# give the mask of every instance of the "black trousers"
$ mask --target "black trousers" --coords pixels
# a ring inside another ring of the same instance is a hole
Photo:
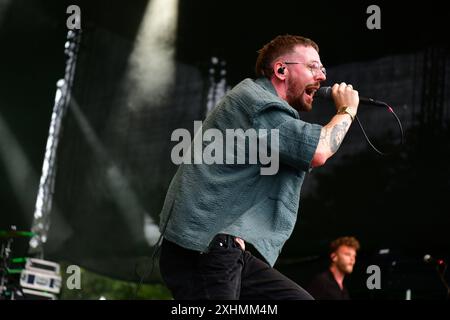
[[[189,250],[164,239],[162,243],[160,261],[160,271],[163,279],[173,295],[174,299],[181,300],[195,300],[199,299],[206,300],[233,300],[237,299],[248,300],[313,300],[312,296],[294,282],[247,251],[243,251],[230,235],[219,234],[213,240],[207,253]]]

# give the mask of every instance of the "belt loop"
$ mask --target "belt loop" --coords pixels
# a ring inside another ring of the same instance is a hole
[[[228,235],[228,248],[234,248],[236,244],[235,241],[235,237],[231,235]]]

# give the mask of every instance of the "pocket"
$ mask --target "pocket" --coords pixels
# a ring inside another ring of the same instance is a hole
[[[212,242],[208,252],[203,254],[199,255],[198,264],[199,271],[203,272],[206,274],[213,274],[211,273],[220,274],[220,273],[229,274],[230,270],[235,270],[236,266],[240,264],[242,265],[242,251],[239,246],[232,245],[224,241],[220,237]],[[230,236],[228,239],[233,240]]]

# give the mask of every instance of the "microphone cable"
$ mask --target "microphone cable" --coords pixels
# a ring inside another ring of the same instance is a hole
[[[161,247],[163,238],[165,232],[171,216],[173,208],[174,202],[172,202],[168,217],[165,223],[162,231],[153,249],[153,252],[151,258],[151,265],[150,270],[148,274],[147,275],[144,269],[144,272],[140,276],[139,281],[134,294],[135,298],[136,299],[140,289],[142,286],[145,279],[145,278],[150,277],[154,270],[156,258],[160,252]],[[138,266],[138,262],[135,267],[135,272],[139,277],[138,269],[137,271]]]
[[[159,254],[161,246],[159,242],[162,237],[162,235],[161,235],[154,247],[153,252],[151,258],[151,266],[150,270],[148,274],[144,271],[140,276],[138,284],[134,293],[135,300],[137,298],[139,291],[143,284],[144,279],[148,277],[153,273],[155,265],[156,257]],[[135,269],[135,273],[139,276],[138,267],[139,263],[136,263]]]
[[[403,145],[404,141],[404,133],[400,119],[398,117],[394,111],[389,105],[382,101],[378,101],[371,98],[361,97],[360,95],[359,100],[360,104],[370,105],[380,107],[386,107],[389,112],[394,116],[398,124],[400,130],[401,136],[401,140],[400,145]],[[391,153],[383,152],[378,149],[374,145],[370,140],[363,127],[357,115],[354,115],[361,129],[366,140],[373,150],[379,154],[384,156],[392,154]],[[328,86],[320,87],[317,91],[315,95],[320,98],[325,99],[332,100],[332,88]]]
[[[376,148],[369,138],[360,121],[357,115],[355,115],[355,117],[362,132],[366,140],[373,150],[379,154],[385,156],[392,154],[392,152],[384,152],[380,151],[377,147]],[[396,120],[400,130],[401,138],[400,145],[403,145],[404,141],[404,133],[402,125],[400,120],[394,111],[392,107],[391,107],[387,104],[383,102],[379,102],[387,108],[389,112],[393,115]]]

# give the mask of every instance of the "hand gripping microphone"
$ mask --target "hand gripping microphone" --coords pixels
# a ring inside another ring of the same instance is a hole
[[[331,97],[332,92],[332,88],[328,86],[323,87],[319,88],[315,94],[316,97],[332,100],[332,95]],[[384,102],[375,100],[371,98],[368,98],[359,96],[359,102],[363,104],[379,106],[385,107],[388,105]]]

